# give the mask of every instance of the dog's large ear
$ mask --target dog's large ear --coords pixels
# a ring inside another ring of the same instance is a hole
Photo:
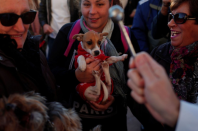
[[[77,34],[72,37],[72,39],[77,39],[79,41],[83,41],[83,38],[84,34],[80,33],[81,34]]]
[[[100,40],[104,39],[103,38],[103,36],[107,36],[109,34],[106,32],[98,34],[100,35]]]

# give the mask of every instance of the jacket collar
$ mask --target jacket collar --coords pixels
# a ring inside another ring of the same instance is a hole
[[[15,63],[13,59],[14,58],[12,58],[8,56],[0,49],[0,64],[5,66],[8,67],[12,67],[16,68],[16,65],[13,63]],[[36,38],[32,36],[28,33],[24,46],[28,46],[25,44],[29,44],[30,47],[27,48],[31,48],[33,52],[34,49],[35,52],[39,52],[39,46],[37,44],[36,42],[35,44]],[[29,42],[32,41],[31,43]]]
[[[160,45],[155,53],[156,55],[157,56],[165,61],[169,63],[171,62],[171,60],[169,52],[170,47],[171,43],[172,42],[167,42],[167,43]]]
[[[14,64],[14,62],[12,58],[7,56],[1,49],[0,51],[0,64],[5,66],[8,67],[16,67]]]

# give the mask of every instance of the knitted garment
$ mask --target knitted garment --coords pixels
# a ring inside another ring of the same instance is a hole
[[[86,101],[86,99],[84,95],[85,90],[89,87],[91,86],[95,86],[95,81],[91,83],[81,83],[77,85],[76,89],[82,99]],[[78,46],[77,55],[75,57],[75,61],[74,65],[76,69],[78,66],[77,60],[80,55],[82,55],[86,58],[85,59],[91,56],[91,54],[90,54],[83,49],[80,43]],[[104,61],[105,60],[108,58],[109,58],[109,56],[105,56],[103,51],[101,50],[100,49],[101,53],[101,54],[93,58],[97,59],[95,60],[99,59]],[[104,96],[104,92],[102,88],[102,84],[101,87],[101,92],[99,98],[96,102],[97,103],[103,102],[102,101]],[[104,72],[101,76],[101,79],[106,85],[105,78]],[[111,93],[110,94],[114,93],[113,92],[113,81],[111,80],[112,85],[111,89]]]
[[[175,48],[175,50],[173,46],[171,46],[169,51],[171,58],[170,70],[170,74],[169,76],[173,85],[175,91],[179,99],[185,100],[192,103],[196,103],[197,99],[198,83],[198,59],[197,61],[198,55],[198,42],[196,42],[192,44],[184,47],[179,48]]]

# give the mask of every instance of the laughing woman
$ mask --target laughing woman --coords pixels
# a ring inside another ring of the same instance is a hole
[[[171,42],[164,44],[153,50],[151,54],[165,69],[170,78],[174,88],[175,92],[180,99],[193,103],[197,103],[198,87],[198,4],[197,0],[172,0],[170,8],[171,12],[169,15],[169,20],[168,25],[171,32]]]
[[[19,93],[23,93],[29,91],[34,91],[39,93],[44,96],[50,101],[54,101],[55,97],[55,85],[52,73],[51,73],[44,56],[39,50],[39,46],[34,40],[28,33],[28,29],[31,23],[33,22],[36,15],[36,11],[32,10],[33,4],[31,0],[0,0],[0,97],[4,96],[8,97],[10,94]]]
[[[82,100],[78,94],[75,89],[77,85],[81,82],[91,82],[95,80],[92,74],[92,70],[102,72],[99,60],[94,60],[90,58],[86,58],[87,67],[83,73],[79,69],[75,69],[72,60],[79,43],[77,40],[73,43],[67,55],[63,55],[68,47],[70,41],[68,39],[70,32],[73,27],[74,23],[70,23],[63,26],[59,32],[56,39],[52,50],[49,55],[49,64],[52,71],[53,72],[62,92],[63,96],[63,100],[70,104],[67,105],[76,109],[82,120],[83,130],[87,131],[99,124],[103,125],[102,126],[102,130],[120,130],[125,131],[127,130],[126,123],[126,105],[127,96],[124,94],[128,94],[131,92],[127,92],[127,88],[125,78],[126,73],[124,69],[128,69],[128,60],[126,60],[110,66],[110,72],[114,77],[112,78],[114,83],[114,92],[110,99],[107,103],[103,104],[98,104],[94,102],[86,102]],[[80,6],[81,8],[82,16],[80,20],[80,29],[77,33],[85,33],[90,30],[101,33],[102,32],[109,32],[108,36],[106,38],[108,42],[104,50],[105,54],[109,56],[114,55],[118,55],[118,53],[124,53],[124,47],[122,43],[120,30],[118,25],[112,22],[108,17],[109,16],[108,11],[113,4],[112,0],[81,0]],[[136,52],[140,51],[138,45],[132,33],[131,35],[132,41],[136,51]],[[113,1],[119,4],[119,0]],[[102,48],[104,45],[102,43]]]

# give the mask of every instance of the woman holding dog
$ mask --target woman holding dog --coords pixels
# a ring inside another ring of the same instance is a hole
[[[54,78],[48,66],[44,55],[39,50],[39,44],[33,39],[28,32],[28,29],[31,23],[33,22],[36,15],[36,11],[32,10],[34,7],[32,0],[0,0],[0,97],[4,96],[8,97],[10,94],[19,93],[24,93],[29,91],[33,91],[37,92],[46,97],[48,101],[54,101],[55,97],[55,87]]]
[[[110,73],[113,80],[114,88],[113,94],[108,98],[110,98],[107,102],[102,104],[98,104],[92,101],[84,101],[76,91],[76,87],[79,83],[84,82],[91,82],[95,80],[92,74],[92,71],[95,70],[102,74],[101,61],[99,60],[95,60],[92,58],[86,58],[86,70],[83,72],[78,69],[74,69],[74,57],[80,41],[75,40],[72,44],[71,48],[67,53],[66,49],[68,49],[71,41],[69,38],[73,28],[74,28],[76,23],[70,23],[63,26],[60,30],[55,41],[53,48],[51,52],[49,52],[49,64],[52,71],[60,87],[61,92],[59,96],[62,97],[63,102],[66,106],[73,107],[78,113],[82,120],[83,130],[87,131],[91,129],[97,125],[102,125],[102,131],[116,130],[117,131],[126,131],[127,129],[126,123],[127,103],[128,100],[131,99],[130,95],[125,95],[130,93],[127,86],[125,78],[128,67],[128,59],[123,62],[118,62],[110,67]],[[120,30],[118,25],[112,22],[109,18],[108,10],[115,2],[119,4],[119,1],[107,0],[81,0],[80,4],[82,15],[80,22],[80,31],[76,34],[83,33],[83,34],[91,30],[100,33],[106,32],[109,34],[105,37],[108,42],[105,46],[102,41],[101,47],[107,56],[116,56],[120,53],[126,53],[130,56],[129,51],[126,52],[122,43]],[[139,51],[139,47],[136,40],[131,33],[131,39],[137,53]]]

